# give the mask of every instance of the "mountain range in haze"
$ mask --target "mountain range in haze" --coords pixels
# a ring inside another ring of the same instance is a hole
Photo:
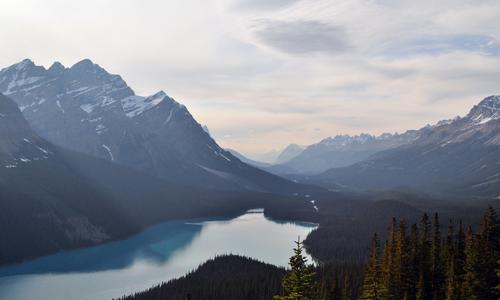
[[[119,75],[110,74],[100,66],[87,59],[81,61],[68,68],[56,61],[49,69],[35,65],[29,58],[0,71],[0,92],[14,100],[31,126],[37,134],[56,145],[133,168],[153,176],[160,177],[179,184],[213,189],[262,191],[291,193],[297,190],[298,185],[244,163],[222,148],[211,138],[207,131],[194,119],[185,106],[180,104],[161,91],[149,96],[138,96]]]
[[[487,195],[495,198],[500,192],[500,96],[491,96],[486,98],[472,108],[466,116],[439,122],[435,125],[425,127],[417,131],[409,132],[403,135],[411,134],[411,138],[406,142],[383,151],[377,152],[365,159],[350,165],[332,168],[320,174],[308,176],[299,176],[294,179],[301,182],[314,183],[325,187],[334,188],[342,187],[367,190],[379,190],[403,187],[409,187],[422,191],[471,195]]]
[[[326,138],[315,144],[303,147],[292,144],[286,148],[281,157],[288,157],[272,165],[260,163],[247,159],[247,163],[298,182],[317,185],[334,190],[379,190],[399,188],[412,188],[428,192],[463,193],[467,195],[485,195],[494,196],[500,192],[500,96],[489,96],[474,106],[466,116],[440,121],[433,125],[428,125],[422,128],[394,134],[387,133],[377,136],[367,134],[353,135],[340,135]],[[294,151],[286,153],[290,148]]]

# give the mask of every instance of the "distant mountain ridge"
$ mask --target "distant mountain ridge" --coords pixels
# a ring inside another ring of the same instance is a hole
[[[226,151],[230,152],[231,154],[239,159],[243,162],[248,164],[259,168],[264,169],[271,166],[271,164],[266,163],[257,161],[249,158],[245,156],[236,150],[227,148]]]
[[[306,147],[296,144],[291,144],[284,148],[283,150],[277,158],[275,164],[281,164],[286,162],[296,157],[302,153]]]
[[[324,139],[318,143],[308,146],[297,155],[289,160],[274,166],[268,170],[281,174],[291,173],[302,174],[318,174],[331,168],[347,166],[363,160],[380,151],[397,147],[413,141],[418,138],[420,132],[415,130],[411,130],[401,134],[393,134],[387,133],[377,136],[367,134],[353,135],[338,135],[334,137],[329,137]]]
[[[236,190],[245,190],[292,193],[296,191],[298,185],[255,168],[244,163],[220,147],[194,118],[185,107],[161,91],[147,97],[136,95],[120,76],[111,74],[87,58],[67,68],[56,61],[49,69],[35,65],[30,59],[0,70],[0,92],[16,101],[32,128],[42,137],[60,146],[114,162],[181,184],[215,189]]]
[[[435,125],[425,127],[420,130],[417,138],[411,142],[395,148],[379,152],[368,159],[342,168],[333,168],[321,174],[302,179],[303,182],[315,183],[326,187],[331,186],[344,186],[357,189],[388,189],[405,186],[427,191],[448,192],[495,197],[500,193],[500,96],[489,96],[473,107],[466,116],[439,122]]]

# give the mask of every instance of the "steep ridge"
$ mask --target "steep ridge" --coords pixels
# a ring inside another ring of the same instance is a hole
[[[491,96],[486,98],[472,108],[466,116],[439,122],[433,126],[429,126],[420,131],[419,137],[414,141],[396,148],[380,152],[367,160],[348,167],[331,169],[321,174],[307,178],[303,178],[303,182],[315,183],[325,186],[338,185],[361,189],[382,189],[406,186],[430,191],[447,192],[495,197],[500,193],[500,96]]]
[[[314,212],[310,204],[298,197],[277,196],[263,193],[220,191],[181,186],[108,161],[58,147],[43,139],[32,131],[15,103],[0,93],[0,264],[16,261],[71,248],[92,245],[127,236],[147,226],[166,220],[213,216],[231,216],[251,208],[260,207],[277,211],[304,210],[305,214]]]
[[[68,68],[56,62],[48,69],[35,65],[30,59],[0,70],[0,92],[16,101],[32,128],[42,137],[57,145],[130,167],[181,184],[215,189],[264,191],[286,193],[293,193],[299,189],[298,185],[248,165],[242,162],[217,144],[194,118],[185,107],[169,97],[162,91],[146,97],[136,95],[120,76],[111,74],[87,58]]]

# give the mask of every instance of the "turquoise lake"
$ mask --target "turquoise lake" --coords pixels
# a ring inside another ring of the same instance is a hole
[[[280,266],[286,266],[295,241],[300,236],[303,240],[317,225],[298,222],[279,222],[265,217],[261,210],[252,210],[238,217],[228,220],[206,220],[166,222],[155,226],[127,239],[108,243],[93,247],[63,252],[18,264],[0,268],[0,300],[24,300],[28,299],[49,300],[65,300],[69,299],[80,300],[110,299],[146,289],[161,282],[182,276],[207,260],[221,254],[239,254]]]

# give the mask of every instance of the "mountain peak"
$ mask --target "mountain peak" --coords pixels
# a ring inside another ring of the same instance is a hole
[[[30,68],[31,67],[35,66],[34,62],[30,59],[26,58],[19,62],[1,70],[2,71],[7,70],[15,70],[15,72],[17,72],[25,70]]]
[[[70,69],[73,70],[79,71],[96,73],[99,72],[103,72],[107,73],[107,71],[87,58],[86,58],[74,64]]]
[[[35,66],[34,62],[31,60],[27,58],[23,60],[20,63],[16,64],[16,69],[19,70],[23,70],[33,66]]]
[[[477,125],[488,123],[489,121],[496,120],[500,119],[500,96],[496,95],[492,95],[485,98],[478,104],[472,108],[467,116],[467,118],[472,124]]]
[[[65,70],[66,68],[60,62],[56,61],[49,67],[48,71],[53,74],[59,74]]]
[[[478,105],[484,108],[492,110],[500,110],[500,95],[491,95],[482,100]]]

